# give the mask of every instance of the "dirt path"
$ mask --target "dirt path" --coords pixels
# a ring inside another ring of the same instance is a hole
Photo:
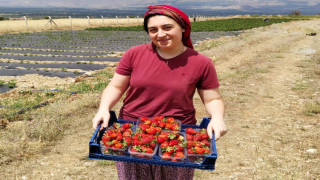
[[[229,131],[227,135],[217,142],[218,158],[215,171],[196,171],[196,179],[320,179],[320,158],[319,154],[320,140],[319,128],[320,128],[319,114],[312,116],[303,115],[306,103],[311,100],[319,100],[320,75],[310,75],[310,71],[320,66],[309,65],[312,54],[319,49],[319,36],[305,36],[311,31],[320,33],[320,20],[312,20],[277,24],[267,27],[250,30],[240,36],[223,38],[213,41],[221,44],[214,48],[203,52],[214,59],[222,85],[221,90],[226,102],[226,120]],[[113,161],[97,161],[88,159],[88,142],[92,134],[91,127],[91,119],[94,113],[92,109],[88,109],[87,116],[79,119],[79,124],[63,139],[47,153],[26,161],[12,163],[0,168],[1,176],[5,179],[116,179],[116,172]],[[309,149],[317,149],[319,153],[309,154],[305,151]],[[207,116],[203,110],[199,110],[197,117]],[[299,87],[308,83],[308,90]]]

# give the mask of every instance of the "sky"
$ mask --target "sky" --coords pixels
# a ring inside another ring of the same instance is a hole
[[[196,9],[224,10],[243,10],[254,9],[273,8],[277,9],[286,8],[294,10],[305,9],[312,8],[320,6],[320,0],[0,0],[0,7],[55,7],[78,8],[89,8],[112,9],[126,9],[144,7],[148,5],[161,4],[166,4],[175,6],[179,8]],[[319,11],[320,14],[320,8]]]

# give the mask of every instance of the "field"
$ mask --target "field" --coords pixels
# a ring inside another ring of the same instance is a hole
[[[319,89],[320,85],[320,51],[319,36],[320,24],[319,19],[312,19],[273,24],[268,26],[245,30],[238,36],[224,36],[213,39],[206,39],[198,43],[196,49],[208,56],[214,61],[221,84],[221,90],[226,106],[226,114],[225,118],[229,131],[226,135],[217,142],[218,158],[215,171],[204,171],[196,170],[195,179],[320,179],[319,169],[320,159],[319,153],[320,141],[319,125],[320,111]],[[7,103],[16,102],[21,104],[35,102],[49,102],[43,107],[21,113],[0,120],[3,127],[0,131],[0,172],[3,179],[117,179],[114,162],[109,161],[88,160],[88,142],[93,132],[91,128],[91,121],[98,107],[100,94],[102,90],[111,78],[115,68],[110,66],[89,77],[83,76],[72,78],[65,78],[38,76],[29,74],[15,78],[18,86],[14,91],[0,95],[1,99],[18,98]],[[194,102],[197,112],[196,116],[199,121],[207,115],[199,97],[195,95]],[[44,89],[57,89],[62,91],[32,91]],[[113,109],[119,112],[120,103]],[[314,32],[319,33],[314,36],[306,35]]]

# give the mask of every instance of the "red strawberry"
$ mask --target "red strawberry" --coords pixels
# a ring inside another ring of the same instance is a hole
[[[125,123],[125,125],[124,123],[122,127],[126,129],[128,129],[132,127],[132,123]]]
[[[178,140],[174,140],[176,139],[169,141],[169,146],[173,146],[178,144],[179,143]]]
[[[179,145],[180,144],[174,146],[174,147],[176,150],[176,152],[183,151],[184,151],[184,148],[181,144]]]
[[[193,138],[193,141],[201,141],[202,139],[201,134],[195,134]]]
[[[122,149],[123,148],[123,144],[122,143],[119,143],[115,144],[115,147],[118,149]]]
[[[187,141],[187,147],[188,149],[194,147],[195,143],[192,141]]]
[[[197,133],[193,128],[187,128],[186,131],[187,134],[192,134],[193,135]]]
[[[210,146],[210,142],[208,140],[204,139],[200,142],[202,143],[206,146]]]
[[[148,134],[152,134],[152,135],[156,134],[157,130],[153,127],[149,127],[151,128],[146,129],[146,133]]]
[[[156,143],[154,142],[152,142],[149,144],[150,148],[155,149],[156,145]]]
[[[162,150],[165,152],[169,153],[170,155],[173,154],[174,150],[174,148],[170,146]]]
[[[201,133],[202,140],[203,139],[209,139],[209,137],[207,133]]]
[[[124,137],[130,137],[131,136],[131,132],[130,131],[126,131],[121,135]]]
[[[167,140],[167,139],[166,135],[162,135],[162,134],[157,137],[157,141],[160,145],[161,144],[165,141]]]
[[[166,122],[170,124],[174,123],[174,118],[172,117],[168,117],[166,120]]]
[[[122,135],[118,135],[116,138],[116,140],[120,141],[124,138],[123,137]]]
[[[103,144],[104,143],[110,141],[111,139],[111,137],[109,136],[103,136],[102,139]]]
[[[110,133],[110,138],[113,139],[114,139],[118,136],[117,135],[116,133],[112,133],[111,135]]]
[[[140,120],[144,122],[145,121],[149,120],[149,118],[142,116],[144,117],[140,117]]]
[[[132,143],[132,145],[137,146],[137,145],[141,145],[142,144],[141,141],[137,140],[133,140]]]
[[[124,137],[124,143],[126,146],[130,146],[132,142],[132,138],[130,137]]]
[[[165,129],[170,130],[172,130],[173,127],[172,124],[166,123],[165,128]]]
[[[204,148],[199,147],[195,147],[195,153],[198,154],[204,154],[204,150],[205,152]]]
[[[211,153],[209,148],[203,148],[204,150],[204,154],[210,154]]]
[[[187,154],[195,154],[193,150],[191,149],[193,148],[191,148],[187,150]]]
[[[147,153],[151,154],[155,151],[151,148],[147,147],[145,153]]]
[[[167,148],[169,145],[170,144],[166,141],[164,142],[159,146],[162,148]]]
[[[159,125],[161,128],[165,128],[166,124],[165,122],[160,122]]]
[[[186,134],[186,138],[188,142],[189,141],[191,140],[192,141],[193,140],[193,136],[190,134]]]
[[[180,131],[180,125],[176,123],[173,123],[172,126],[172,131]]]
[[[185,156],[183,152],[176,152],[174,155],[174,157],[180,158],[184,158]]]
[[[170,160],[171,156],[172,155],[167,152],[164,152],[162,155],[162,159],[166,160]]]

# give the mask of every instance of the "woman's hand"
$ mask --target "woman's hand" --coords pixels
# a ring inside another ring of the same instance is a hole
[[[219,138],[227,133],[227,128],[225,123],[223,119],[211,119],[211,120],[207,127],[207,131],[210,138],[211,139],[212,139],[213,131],[215,134],[215,139],[216,141],[220,139]]]
[[[227,132],[227,130],[225,122],[223,116],[224,118],[224,111],[225,109],[224,104],[222,98],[220,94],[219,88],[214,88],[216,89],[198,89],[198,92],[207,110],[211,117],[211,120],[208,125],[207,130],[210,139],[212,139],[212,132],[216,133],[215,134],[215,140],[217,140]]]
[[[95,116],[92,121],[93,125],[93,129],[96,129],[99,124],[102,123],[101,128],[99,129],[101,129],[108,126],[108,124],[110,117],[110,112],[108,111],[99,111]]]

